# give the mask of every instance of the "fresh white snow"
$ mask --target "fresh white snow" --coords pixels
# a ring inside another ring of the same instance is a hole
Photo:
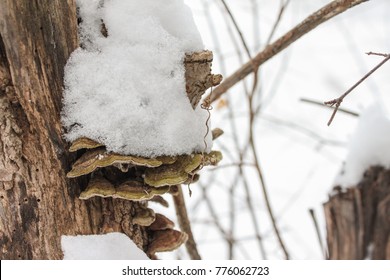
[[[103,6],[99,0],[77,0],[82,20],[80,27],[80,38],[83,48],[79,48],[72,53],[65,68],[63,108],[62,121],[67,130],[66,139],[72,141],[80,137],[88,137],[105,144],[108,150],[120,153],[151,157],[161,155],[188,154],[195,151],[200,152],[205,150],[204,138],[207,131],[206,122],[208,116],[207,112],[199,107],[194,112],[186,95],[183,60],[185,52],[202,51],[204,46],[189,9],[181,0],[167,0],[163,1],[147,0],[105,0]],[[102,19],[109,33],[107,39],[100,33]],[[208,152],[211,147],[211,134],[206,137]]]
[[[61,244],[65,260],[150,260],[143,251],[137,247],[131,239],[123,233],[115,232],[101,235],[89,235],[67,236],[61,236]]]
[[[390,139],[390,120],[389,115],[385,107],[380,103],[375,103],[366,109],[365,109],[361,116],[356,130],[352,136],[349,145],[347,157],[340,175],[336,179],[336,184],[346,187],[357,184],[362,178],[364,171],[369,167],[375,165],[380,165],[389,168],[390,166],[390,151],[389,147]]]

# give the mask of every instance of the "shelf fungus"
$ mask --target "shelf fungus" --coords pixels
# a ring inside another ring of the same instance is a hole
[[[142,226],[150,226],[156,219],[156,215],[154,211],[152,209],[148,208],[142,208],[138,209],[134,217],[133,218],[133,223]]]
[[[77,161],[73,164],[72,169],[67,175],[67,177],[71,178],[80,176],[88,174],[99,168],[110,166],[114,166],[117,164],[127,164],[136,166],[157,167],[163,164],[163,161],[161,161],[156,158],[145,158],[134,156],[129,156],[112,153],[107,152],[104,148],[98,148],[98,149],[85,152]]]
[[[174,223],[169,219],[165,216],[161,214],[157,213],[156,212],[155,219],[151,225],[149,226],[149,230],[155,231],[160,230],[173,229],[174,227]]]
[[[152,202],[159,204],[164,207],[168,208],[169,206],[169,205],[168,201],[163,198],[162,196],[158,195],[157,195],[150,199],[151,203]],[[169,193],[171,193],[171,192],[173,188],[172,186]]]
[[[91,139],[84,137],[78,139],[73,142],[69,149],[70,152],[74,152],[83,149],[92,149],[104,146],[104,145],[97,142]]]
[[[147,251],[148,255],[152,256],[159,252],[163,252],[172,251],[176,249],[186,242],[188,238],[188,236],[186,233],[182,232],[172,229],[167,229],[165,230],[160,230],[153,232],[153,237],[151,243],[150,243]]]
[[[212,151],[211,153],[202,155],[203,154],[184,155],[178,157],[177,161],[170,165],[163,165],[159,167],[155,168],[150,168],[146,170],[144,179],[146,184],[156,187],[160,187],[168,185],[176,185],[186,183],[190,183],[197,180],[199,178],[195,172],[205,165],[216,165],[222,158],[222,154],[217,151]]]
[[[170,191],[170,186],[165,186],[162,188],[155,188],[134,180],[128,180],[116,187],[110,182],[106,179],[102,177],[97,177],[91,179],[86,189],[80,194],[79,198],[84,200],[89,199],[96,196],[105,198],[109,197],[135,201],[143,201],[152,199],[155,196],[164,194]]]

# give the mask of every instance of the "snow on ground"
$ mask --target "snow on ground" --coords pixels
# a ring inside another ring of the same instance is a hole
[[[123,233],[115,232],[101,235],[89,235],[67,236],[61,236],[61,244],[65,260],[150,260],[143,251],[137,247],[131,239]]]
[[[382,104],[377,103],[368,107],[360,116],[360,120],[348,146],[348,153],[340,175],[336,179],[335,184],[346,187],[356,185],[361,179],[365,170],[369,167],[375,165],[380,165],[389,168],[390,166],[390,151],[389,147],[390,139],[390,121],[388,113]]]
[[[85,136],[105,144],[108,150],[120,153],[151,157],[161,155],[185,154],[205,150],[204,137],[207,131],[206,122],[208,116],[206,111],[199,108],[193,111],[186,94],[183,63],[184,53],[203,50],[203,43],[192,17],[191,10],[180,0],[156,1],[152,0],[136,1],[106,0],[102,6],[100,0],[79,0],[78,3],[82,20],[80,28],[80,37],[83,48],[79,48],[72,53],[65,70],[64,110],[62,120],[67,130],[66,138],[70,141]],[[101,34],[101,18],[109,32],[107,38]],[[210,134],[207,138],[208,150],[212,146]]]

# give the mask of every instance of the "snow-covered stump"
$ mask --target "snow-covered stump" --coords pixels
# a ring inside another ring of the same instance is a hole
[[[62,121],[67,131],[65,137],[72,144],[69,150],[77,153],[77,159],[67,174],[68,178],[86,177],[87,185],[81,189],[80,199],[93,201],[101,198],[115,204],[117,200],[130,201],[132,206],[128,214],[126,223],[140,227],[149,236],[139,241],[129,237],[152,258],[158,252],[174,250],[189,238],[186,233],[175,230],[171,222],[169,228],[156,229],[155,220],[161,216],[148,207],[148,201],[164,202],[163,194],[178,194],[179,185],[193,183],[199,179],[199,171],[205,166],[218,164],[222,157],[220,152],[211,150],[213,141],[222,131],[211,131],[209,105],[207,101],[199,105],[206,90],[221,83],[222,75],[211,75],[212,52],[203,50],[203,44],[192,18],[191,13],[181,0],[172,0],[167,2],[145,1],[78,1],[79,12],[81,47],[73,53],[66,66],[63,116]],[[117,231],[113,227],[107,231]]]
[[[333,193],[329,199],[324,205],[327,229],[327,239],[329,259],[390,259],[390,170],[379,166],[373,166],[366,171],[362,180],[357,185],[344,190],[336,187]]]
[[[324,205],[327,228],[327,242],[330,259],[390,259],[390,151],[389,147],[390,135],[390,116],[389,111],[383,103],[374,103],[366,108],[360,115],[359,123],[348,144],[348,153],[342,168],[333,185],[335,186],[329,199]]]

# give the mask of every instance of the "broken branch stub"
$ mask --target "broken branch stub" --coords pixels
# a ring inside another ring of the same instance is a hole
[[[207,89],[220,84],[222,80],[222,75],[218,74],[217,75],[211,74],[211,69],[213,58],[213,52],[206,50],[201,52],[195,52],[190,54],[186,54],[184,61],[185,68],[186,90],[189,100],[193,109],[197,107],[203,95]]]

